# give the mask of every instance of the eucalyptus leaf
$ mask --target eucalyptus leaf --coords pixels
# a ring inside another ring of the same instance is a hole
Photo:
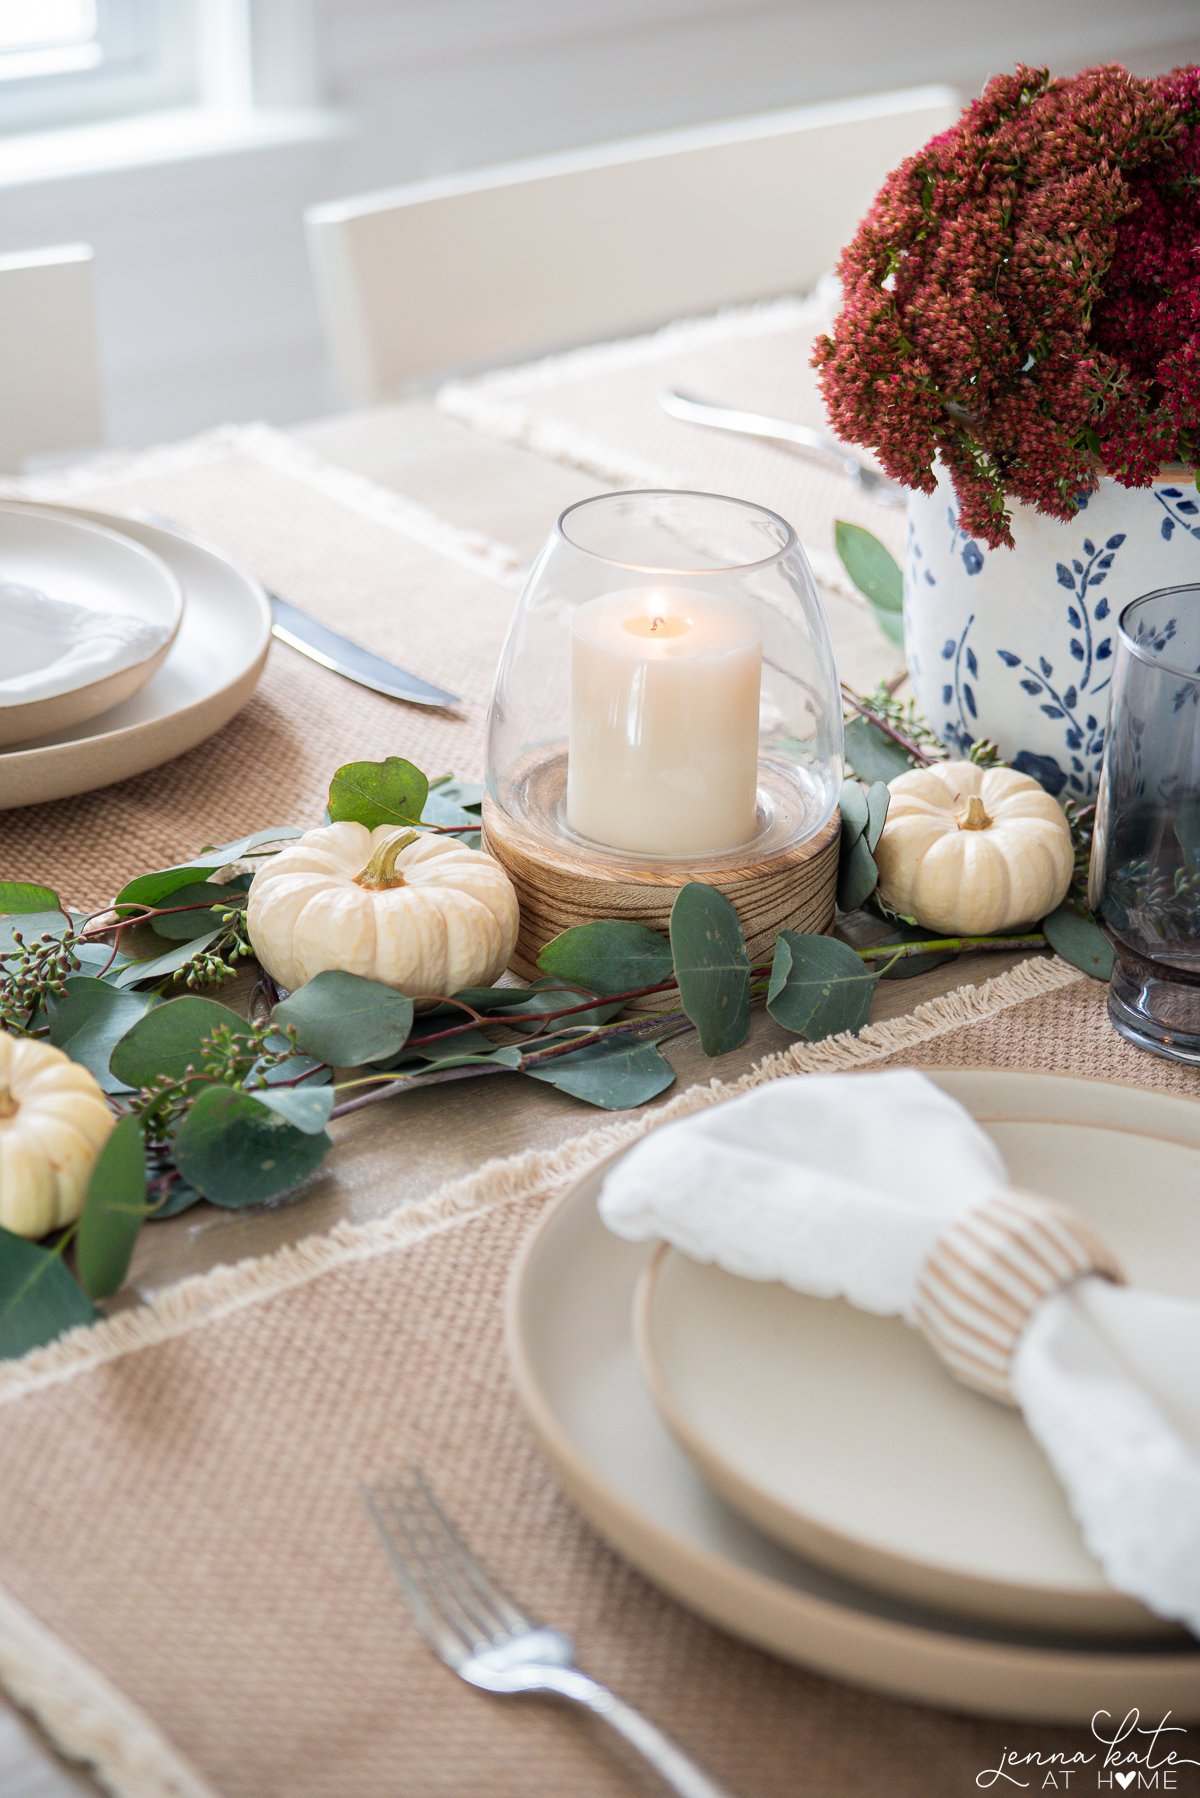
[[[302,833],[295,827],[281,826],[261,830],[227,843],[202,850],[192,859],[172,867],[139,876],[127,883],[114,902],[117,908],[129,904],[158,906],[180,889],[197,881],[266,844],[295,838]]]
[[[252,1096],[298,1130],[307,1134],[316,1134],[324,1131],[333,1108],[335,1096],[332,1087],[307,1084],[301,1087],[269,1089],[263,1088],[254,1089]]]
[[[224,933],[223,928],[219,926],[190,941],[181,942],[158,956],[145,960],[128,962],[112,975],[112,983],[121,988],[129,988],[147,984],[158,984],[173,978],[194,958],[213,946]]]
[[[327,1132],[302,1131],[248,1092],[221,1085],[204,1087],[187,1111],[173,1139],[173,1157],[183,1177],[211,1203],[236,1210],[263,1202],[295,1187],[317,1168],[332,1143]]]
[[[899,775],[910,771],[913,764],[903,749],[873,722],[860,716],[848,720],[844,728],[846,758],[860,778],[867,783],[887,782]]]
[[[528,1076],[602,1109],[616,1110],[629,1109],[647,1102],[673,1084],[676,1075],[655,1044],[646,1042],[631,1044],[617,1040],[603,1041],[523,1069]]]
[[[766,1005],[771,1016],[785,1028],[812,1042],[847,1031],[856,1035],[867,1022],[877,978],[849,946],[831,937],[784,930],[777,940]]]
[[[154,1204],[147,1214],[147,1222],[164,1221],[181,1214],[202,1201],[202,1195],[190,1184],[177,1176],[167,1188],[165,1198]]]
[[[10,917],[0,917],[0,956],[11,953],[17,946],[15,939],[18,934],[27,946],[46,934],[59,941],[75,928],[77,921],[65,912],[53,910],[24,912]]]
[[[862,527],[839,519],[835,524],[835,547],[850,579],[868,601],[878,625],[891,642],[903,648],[904,641],[903,616],[903,573],[894,556],[874,534]]]
[[[117,1043],[109,1060],[112,1075],[133,1089],[148,1086],[161,1074],[178,1081],[190,1067],[198,1068],[202,1060],[202,1042],[218,1028],[227,1028],[237,1036],[246,1037],[250,1028],[241,1014],[214,1000],[187,994],[150,1009]]]
[[[1048,941],[1059,956],[1096,979],[1106,982],[1112,977],[1115,957],[1112,945],[1094,921],[1077,913],[1064,904],[1046,918],[1041,927]]]
[[[157,935],[172,941],[189,941],[207,934],[219,926],[219,920],[213,907],[227,905],[242,898],[245,891],[240,885],[219,884],[203,881],[189,884],[176,890],[170,897],[170,908],[164,914],[151,920],[151,927]],[[177,911],[172,908],[193,905],[201,908],[194,911]]]
[[[331,821],[354,821],[373,829],[383,825],[414,825],[420,821],[428,798],[429,784],[425,775],[411,763],[399,757],[389,757],[381,762],[357,762],[344,765],[335,772],[329,791],[328,814]]]
[[[430,782],[430,794],[452,803],[477,817],[481,813],[485,789],[483,783],[463,780],[453,776],[440,776]]]
[[[843,846],[839,859],[837,890],[837,904],[842,912],[851,912],[862,906],[874,891],[878,883],[878,870],[865,835],[852,842],[848,849]]]
[[[14,1358],[50,1342],[69,1329],[96,1321],[101,1314],[64,1265],[61,1253],[46,1250],[0,1228],[0,1359]]]
[[[14,881],[0,881],[0,914],[16,914],[51,911],[65,912],[57,893],[47,887],[33,883]]]
[[[891,798],[889,786],[883,781],[876,781],[871,786],[866,796],[868,816],[865,838],[868,849],[873,853],[877,846],[883,831]]]
[[[848,778],[843,781],[840,794],[841,840],[842,848],[846,849],[865,834],[869,820],[869,815],[866,790],[858,779]]]
[[[684,886],[673,904],[670,921],[670,941],[682,1007],[698,1031],[705,1053],[716,1056],[739,1047],[749,1030],[750,966],[738,914],[728,899],[716,889],[698,881]]]
[[[490,1049],[487,1053],[461,1052],[451,1052],[425,1064],[419,1071],[423,1075],[457,1067],[497,1065],[514,1071],[520,1068],[523,1054],[516,1046]]]
[[[102,1148],[91,1175],[80,1220],[76,1242],[76,1265],[84,1290],[93,1298],[104,1298],[117,1291],[125,1278],[140,1229],[147,1216],[145,1154],[141,1129],[137,1117],[127,1116],[118,1123]]]
[[[300,1049],[334,1066],[356,1066],[394,1056],[405,1046],[412,1029],[414,1013],[412,1000],[384,984],[338,970],[327,970],[284,998],[273,1010],[272,1019],[277,1026],[292,1026]]]
[[[51,1043],[90,1070],[105,1091],[112,1093],[129,1089],[110,1071],[110,1057],[115,1046],[146,1013],[153,1003],[152,995],[124,991],[103,979],[74,974],[66,979],[64,994],[48,996],[49,1035]]]
[[[603,996],[652,986],[671,978],[674,962],[671,942],[659,932],[636,922],[620,920],[600,920],[566,930],[546,945],[538,956],[538,965],[544,972]]]

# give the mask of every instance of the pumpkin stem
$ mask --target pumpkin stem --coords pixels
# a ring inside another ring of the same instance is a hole
[[[17,1114],[20,1108],[19,1103],[13,1095],[7,1084],[0,1083],[0,1122],[9,1120]]]
[[[959,829],[980,830],[989,828],[993,822],[980,797],[975,794],[968,798],[966,811],[957,815],[956,820]]]
[[[402,851],[418,839],[420,832],[413,830],[399,830],[384,840],[373,852],[368,862],[355,878],[355,882],[365,889],[384,890],[405,885],[404,875],[395,867],[397,860]]]

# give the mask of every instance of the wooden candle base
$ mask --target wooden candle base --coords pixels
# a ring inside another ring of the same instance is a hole
[[[743,861],[728,857],[692,868],[680,862],[654,862],[598,849],[588,860],[556,846],[551,838],[510,817],[487,795],[483,807],[483,846],[506,869],[517,891],[521,913],[520,932],[510,967],[527,979],[538,978],[537,954],[561,931],[598,919],[634,920],[666,933],[675,894],[691,879],[701,880],[722,890],[738,911],[752,962],[769,961],[778,932],[786,927],[804,933],[825,933],[834,917],[841,815],[837,811],[814,836],[803,842],[764,850],[758,857],[750,847]]]

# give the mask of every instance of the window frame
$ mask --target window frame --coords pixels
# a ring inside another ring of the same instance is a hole
[[[200,9],[205,0],[97,0],[96,57],[78,56],[78,66],[0,77],[0,140],[15,134],[57,129],[195,104],[200,100]]]

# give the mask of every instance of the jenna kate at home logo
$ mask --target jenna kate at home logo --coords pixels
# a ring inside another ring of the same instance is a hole
[[[1079,1794],[1095,1792],[1162,1793],[1200,1791],[1200,1774],[1189,1774],[1187,1769],[1200,1769],[1200,1759],[1187,1755],[1187,1728],[1171,1722],[1170,1712],[1158,1723],[1145,1722],[1135,1707],[1118,1719],[1106,1710],[1097,1711],[1090,1722],[1095,1748],[1051,1752],[1004,1750],[996,1764],[977,1773],[975,1783],[982,1790],[1016,1788]]]

